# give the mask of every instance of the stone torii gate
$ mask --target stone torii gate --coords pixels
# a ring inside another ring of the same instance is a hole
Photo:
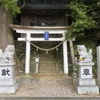
[[[26,41],[26,55],[25,68],[25,74],[29,74],[30,72],[30,43],[28,41],[65,41],[63,43],[63,61],[64,73],[67,74],[68,74],[68,57],[67,44],[67,40],[65,40],[65,33],[68,28],[68,26],[55,26],[51,27],[50,25],[50,27],[44,26],[29,26],[15,25],[11,25],[11,26],[13,29],[14,30],[18,33],[23,34],[27,35],[26,36],[27,41],[28,40],[27,42],[25,39],[26,38],[20,37],[22,38],[18,38],[18,41]],[[42,36],[42,38],[39,38],[31,37],[31,34],[44,34],[45,32],[49,32],[49,34],[62,34],[62,37],[58,38],[49,38],[49,40],[45,40]]]

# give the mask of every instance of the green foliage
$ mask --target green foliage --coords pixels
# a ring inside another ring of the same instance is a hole
[[[100,20],[100,14],[99,16],[100,12],[100,4],[99,0],[85,0],[87,1],[83,0],[71,0],[68,6],[71,11],[70,17],[71,16],[73,20],[73,21],[71,25],[71,26],[70,30],[69,30],[67,35],[72,37],[75,36],[85,35],[89,34],[86,32],[93,30],[91,29],[96,29],[94,30],[99,29],[100,31],[100,23],[99,18]],[[96,35],[98,34],[97,32]],[[88,34],[85,34],[86,33]]]
[[[4,6],[5,10],[10,12],[12,15],[17,15],[15,14],[20,13],[20,9],[17,4],[18,0],[0,0],[0,3]]]
[[[100,37],[100,0],[70,0],[70,4],[69,2],[68,6],[70,10],[70,14],[69,15],[73,20],[72,25],[71,23],[71,27],[68,31],[67,29],[66,35],[66,39],[68,37],[74,38],[72,37],[76,37],[75,41],[74,42],[74,53],[77,58],[78,56],[77,49],[77,45],[85,45],[87,48],[88,49],[92,48],[93,52],[92,51],[93,57],[93,62],[95,62],[95,67],[93,67],[93,72],[95,75],[95,77],[97,73],[96,62],[96,43],[98,39],[99,41]]]

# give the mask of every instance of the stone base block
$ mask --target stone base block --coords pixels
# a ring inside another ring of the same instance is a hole
[[[95,80],[93,79],[78,79],[78,85],[80,86],[84,86],[82,85],[87,86],[94,86],[95,84]]]
[[[77,89],[77,93],[80,94],[99,94],[99,87],[95,85],[96,86],[78,86]]]
[[[16,93],[16,92],[18,88],[18,84],[16,83],[15,85],[11,86],[0,86],[0,92],[1,94],[6,93],[4,94]]]
[[[1,88],[3,86],[12,86],[16,83],[16,79],[0,79],[0,84]]]

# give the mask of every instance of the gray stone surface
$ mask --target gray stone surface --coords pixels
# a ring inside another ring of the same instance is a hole
[[[87,63],[88,62],[84,63],[86,62],[80,62],[78,63],[79,67],[79,78],[85,79],[83,78],[87,79],[91,79],[92,77],[92,66],[95,64],[91,62]],[[85,69],[89,70],[87,73],[87,70],[85,74],[84,71]]]
[[[79,62],[78,65],[83,66],[93,66],[95,64],[92,62]]]
[[[16,83],[16,79],[0,79],[0,86],[11,86],[15,84]]]
[[[85,86],[89,85],[87,86],[91,86],[95,85],[95,80],[93,79],[78,79],[78,85],[83,86],[83,85]]]
[[[15,63],[0,63],[0,79],[13,79],[14,77],[14,69]],[[7,72],[7,68],[9,71],[8,73],[11,75],[6,74],[8,75],[2,75],[2,71],[4,68]]]
[[[14,76],[14,69],[15,63],[9,62],[10,63],[6,62],[1,62],[0,65],[0,93],[6,94],[4,93],[8,94],[11,93],[15,93],[16,92],[18,88],[18,83],[17,85],[16,80]]]
[[[93,80],[92,67],[94,64],[93,62],[80,62],[78,63],[79,67],[79,77],[77,82],[76,89],[78,94],[99,94],[99,88],[100,87],[96,86],[96,83],[94,79]]]
[[[99,94],[99,87],[95,85],[96,86],[91,86],[87,85],[89,86],[78,86],[77,89],[77,93],[80,94]]]
[[[18,84],[14,84],[16,85],[8,86],[0,86],[0,93],[6,94],[15,93],[16,93],[16,92],[18,88]]]

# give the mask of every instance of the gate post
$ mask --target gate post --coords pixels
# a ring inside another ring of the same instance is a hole
[[[25,74],[29,74],[30,72],[30,43],[28,41],[30,41],[30,38],[31,34],[29,33],[27,33],[27,37],[26,35],[28,42],[27,40],[26,43],[26,55],[25,68]]]
[[[63,64],[64,68],[64,73],[67,74],[68,74],[68,58],[67,47],[67,43],[66,39],[63,43],[63,60],[64,66]]]
[[[97,70],[98,72],[97,73],[98,77],[99,89],[100,87],[100,46],[98,46],[97,49]]]

